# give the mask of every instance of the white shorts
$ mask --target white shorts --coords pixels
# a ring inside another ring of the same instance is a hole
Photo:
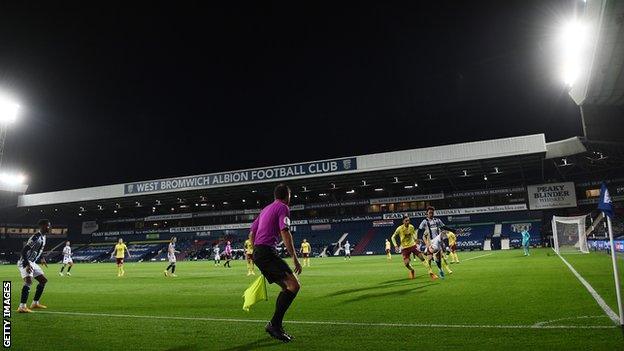
[[[171,255],[172,254],[168,254],[168,259],[169,263],[176,263],[176,258],[175,254]]]
[[[439,242],[434,242],[436,241],[432,242],[429,248],[429,249],[431,253],[436,253],[440,251],[441,247]]]
[[[20,272],[21,276],[22,279],[28,277],[37,277],[44,274],[44,273],[39,265],[33,262],[29,261],[32,269],[32,272],[28,273],[25,267],[22,266],[22,262],[20,259],[17,264],[18,268]]]
[[[63,264],[69,264],[69,263],[73,264],[73,259],[70,257],[64,257],[63,260]]]
[[[349,251],[345,251],[345,255],[346,255],[350,256],[351,254],[351,252]]]
[[[214,261],[215,260],[220,260],[221,259],[220,255],[215,255]]]

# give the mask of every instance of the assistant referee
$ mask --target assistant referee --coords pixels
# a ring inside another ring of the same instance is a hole
[[[268,282],[278,284],[282,289],[277,298],[275,311],[271,320],[266,326],[265,330],[272,337],[285,342],[291,341],[292,337],[284,331],[282,324],[283,318],[286,312],[295,298],[300,288],[300,284],[295,274],[301,274],[302,269],[296,254],[290,229],[289,208],[291,189],[285,184],[278,184],[274,190],[275,201],[263,209],[252,225],[250,234],[254,247],[253,260]],[[279,257],[276,249],[281,238],[293,260],[294,268],[294,273],[286,262]]]

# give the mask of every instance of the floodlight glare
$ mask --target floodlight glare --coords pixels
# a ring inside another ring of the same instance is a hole
[[[560,38],[562,63],[562,78],[565,84],[569,86],[573,85],[581,73],[582,63],[582,56],[587,44],[587,26],[575,20],[563,26]]]
[[[16,174],[2,173],[0,173],[0,182],[1,182],[8,185],[20,185],[25,183],[26,181],[26,176],[20,173]]]
[[[0,123],[5,124],[9,124],[15,122],[20,108],[18,104],[12,101],[8,98],[0,96]]]

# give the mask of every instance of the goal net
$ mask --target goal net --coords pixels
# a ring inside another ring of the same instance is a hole
[[[552,223],[552,228],[554,245],[554,249],[558,254],[567,253],[589,253],[586,235],[586,215],[581,216],[565,217],[553,216]]]

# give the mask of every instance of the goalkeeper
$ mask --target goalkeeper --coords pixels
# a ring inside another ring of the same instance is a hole
[[[524,256],[530,256],[529,250],[530,240],[530,235],[526,228],[524,228],[521,233],[522,237],[522,245],[524,252]]]

